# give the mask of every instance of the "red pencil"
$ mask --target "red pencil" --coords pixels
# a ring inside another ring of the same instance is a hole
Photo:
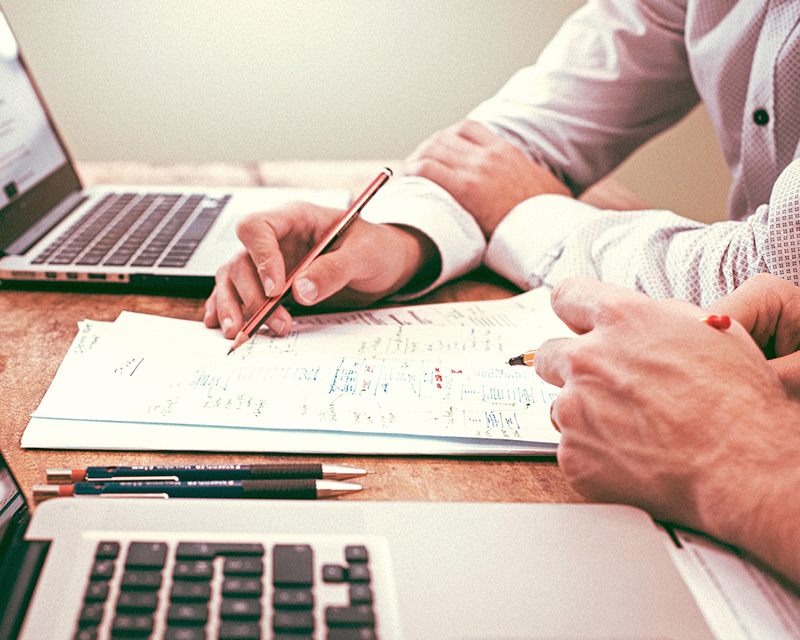
[[[278,295],[268,298],[249,320],[244,325],[242,329],[237,335],[229,351],[228,355],[250,339],[258,329],[275,310],[290,290],[297,274],[308,267],[312,261],[329,248],[338,237],[343,234],[356,218],[367,203],[392,175],[391,169],[385,168],[370,184],[366,189],[335,222],[320,240],[304,257],[287,277],[283,289]]]

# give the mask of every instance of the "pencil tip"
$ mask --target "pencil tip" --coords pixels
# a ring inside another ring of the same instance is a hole
[[[524,365],[524,355],[518,355],[520,356],[513,357],[509,359],[508,364],[512,366],[519,365]]]
[[[244,331],[240,331],[237,335],[234,341],[227,354],[228,356],[232,353],[249,339],[249,336]]]

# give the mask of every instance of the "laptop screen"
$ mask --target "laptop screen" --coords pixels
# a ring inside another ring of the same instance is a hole
[[[0,249],[5,247],[47,213],[69,193],[81,187],[72,167],[70,161],[24,63],[16,40],[2,12],[0,12]]]
[[[21,512],[27,508],[25,500],[9,469],[1,455],[0,456],[0,565],[9,541],[9,528],[19,517]]]
[[[0,206],[4,206],[13,198],[26,191],[67,162],[66,156],[50,125],[20,58],[16,41],[6,21],[0,15],[0,187]]]
[[[27,524],[28,516],[27,504],[10,470],[1,454],[0,456],[0,577],[3,581],[0,585],[0,617],[2,617],[2,606],[8,598],[8,593],[12,586],[6,576],[12,548],[17,543],[21,526],[23,530]]]

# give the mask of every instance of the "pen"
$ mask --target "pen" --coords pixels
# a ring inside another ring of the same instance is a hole
[[[288,463],[281,464],[187,465],[131,466],[94,466],[83,469],[54,468],[47,470],[47,482],[51,484],[65,484],[87,481],[179,481],[202,480],[267,480],[298,479],[303,478],[340,480],[367,475],[365,470],[345,465],[322,463]]]
[[[509,359],[508,364],[514,366],[516,365],[533,366],[534,357],[537,349],[526,351],[526,352],[518,356]]]
[[[295,268],[290,272],[280,293],[267,299],[246,323],[236,337],[229,351],[228,355],[250,339],[258,329],[280,304],[285,296],[288,295],[297,274],[308,267],[314,259],[327,250],[332,244],[353,222],[367,203],[392,175],[391,169],[385,168],[370,184],[365,190],[336,221],[314,247],[309,251]]]
[[[709,315],[699,317],[698,321],[702,322],[713,328],[724,331],[731,327],[731,320],[729,316],[725,315]],[[534,358],[537,349],[532,349],[518,356],[512,357],[508,362],[509,365],[518,365],[533,366]]]
[[[236,480],[169,482],[134,481],[122,482],[80,482],[73,484],[49,485],[33,485],[34,500],[39,501],[55,497],[82,496],[123,497],[192,498],[236,498],[287,499],[313,499],[330,497],[362,490],[362,485],[331,480],[307,479],[293,480]]]

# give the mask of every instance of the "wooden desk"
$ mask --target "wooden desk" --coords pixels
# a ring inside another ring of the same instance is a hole
[[[300,456],[237,454],[22,450],[19,444],[30,415],[40,402],[77,331],[77,323],[85,318],[112,321],[123,310],[201,321],[204,300],[121,294],[96,294],[6,290],[0,291],[0,448],[32,505],[32,485],[45,482],[45,470],[50,467],[82,467],[92,465],[176,464],[223,463],[296,459]],[[365,483],[370,489],[348,499],[446,501],[574,502],[582,499],[566,484],[554,460],[423,457],[357,457],[333,456],[323,460],[350,463],[375,471]],[[79,166],[85,183],[175,184],[264,186],[344,187],[358,193],[386,163],[378,162],[339,163],[307,162],[282,163],[153,165],[137,163],[90,163]],[[515,292],[507,283],[485,272],[479,272],[434,292],[424,301],[433,302],[506,297]],[[637,198],[611,183],[588,194],[586,199],[606,205],[639,206]],[[311,461],[324,458],[302,457]]]

